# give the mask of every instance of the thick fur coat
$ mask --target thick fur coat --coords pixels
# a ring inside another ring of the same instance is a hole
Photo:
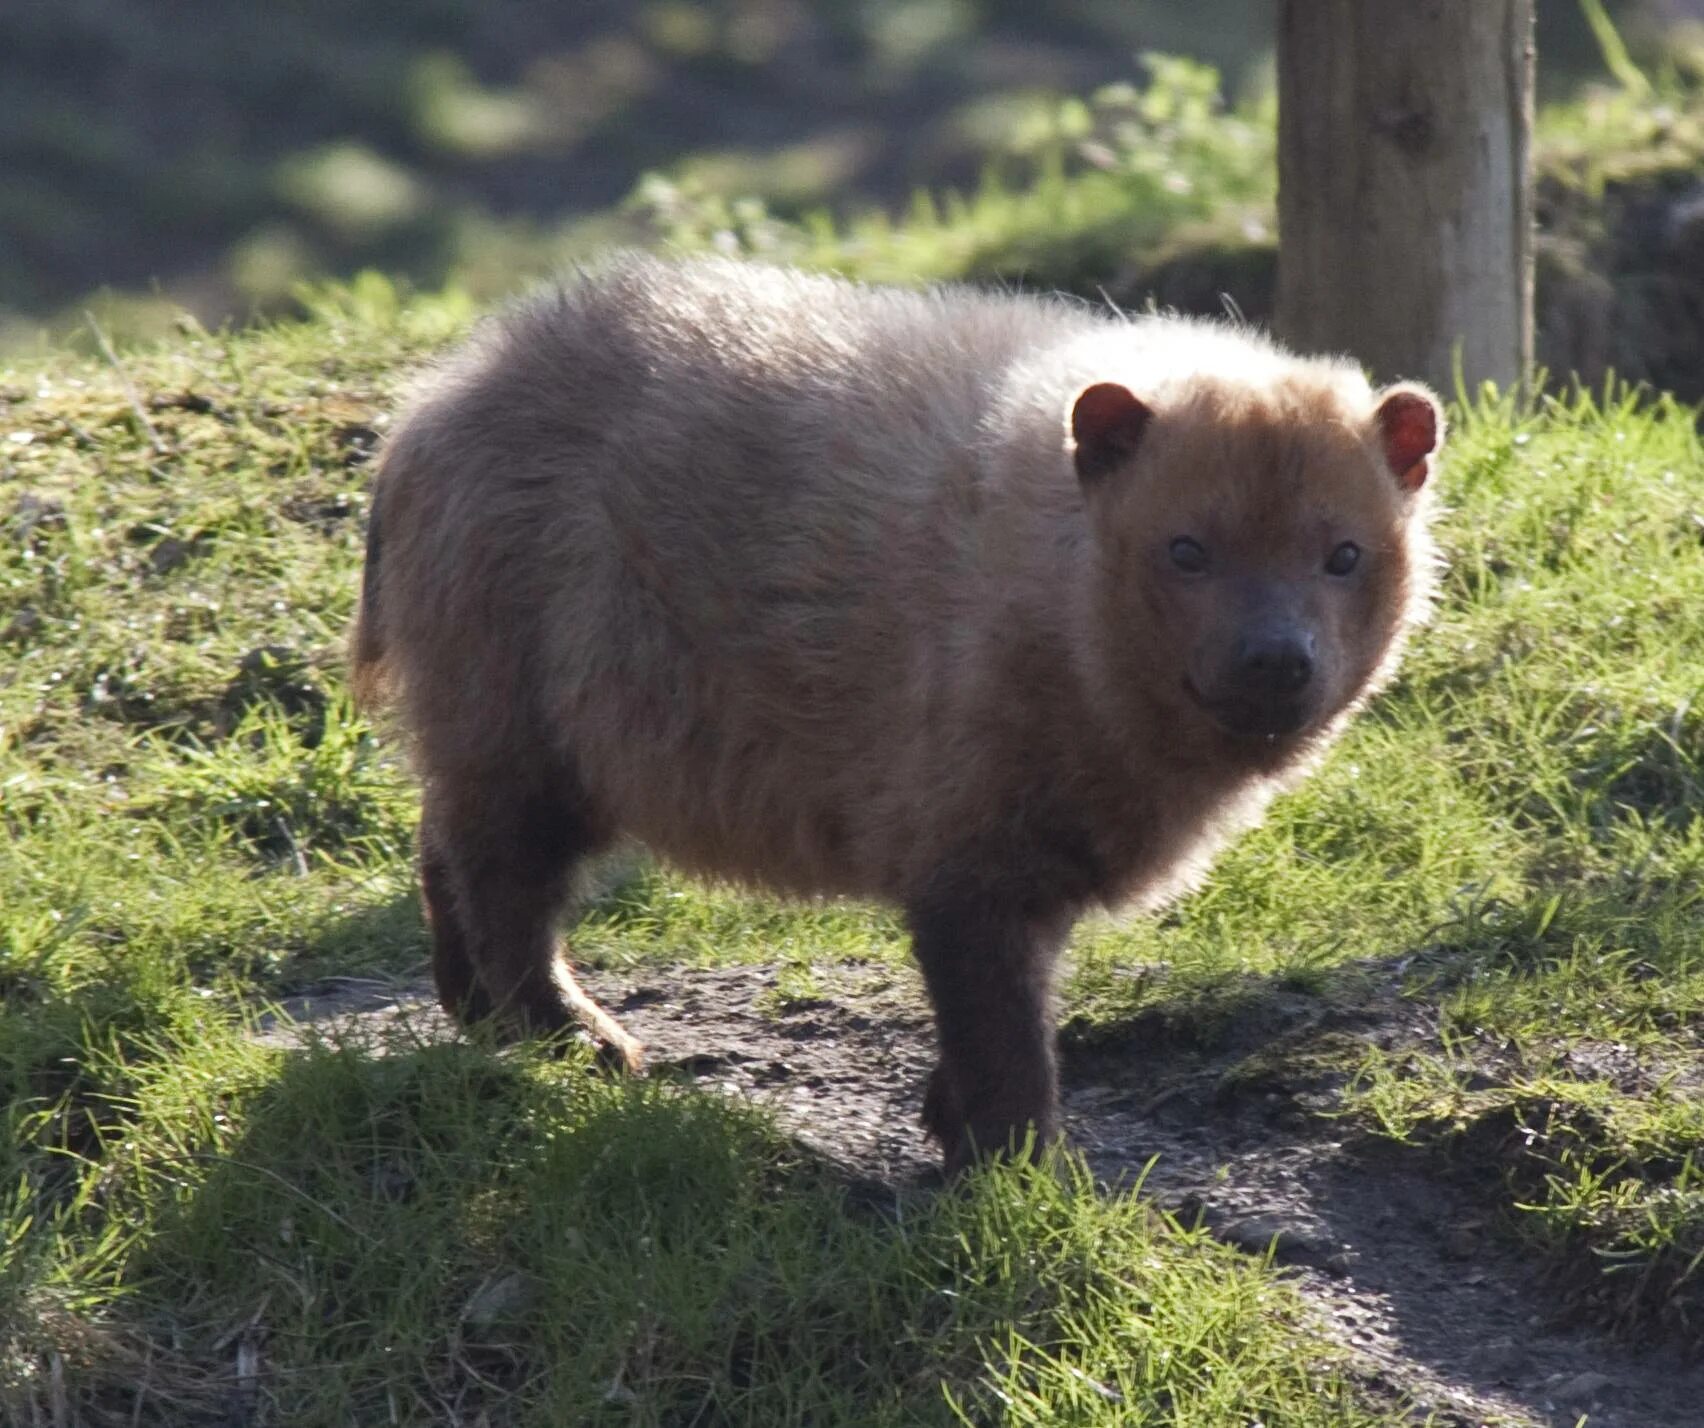
[[[1412,385],[1375,392],[1352,364],[1295,358],[1247,330],[1165,317],[1127,319],[1066,301],[964,290],[890,291],[756,265],[631,258],[515,308],[423,380],[384,448],[354,658],[357,690],[396,701],[427,786],[422,865],[443,998],[466,1017],[496,1013],[537,1029],[588,1019],[629,1058],[637,1051],[578,991],[548,931],[573,861],[624,835],[686,870],[790,893],[888,898],[907,910],[944,1043],[927,1113],[951,1160],[1055,1123],[1049,996],[1054,958],[1074,917],[1091,905],[1154,904],[1201,875],[1216,848],[1307,765],[1385,677],[1432,591],[1427,479],[1443,434],[1436,400]]]

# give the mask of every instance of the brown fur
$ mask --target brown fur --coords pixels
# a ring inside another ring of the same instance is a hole
[[[595,1015],[555,952],[551,930],[573,862],[625,834],[684,869],[791,893],[888,898],[906,909],[943,1045],[926,1113],[951,1162],[1057,1124],[1050,1006],[1055,959],[1076,916],[1093,905],[1154,904],[1200,877],[1213,851],[1313,759],[1389,670],[1432,588],[1425,481],[1443,431],[1435,399],[1411,386],[1376,395],[1352,365],[1294,358],[1244,330],[1164,318],[1120,319],[1067,302],[965,291],[886,291],[752,265],[627,258],[489,324],[415,395],[384,450],[354,658],[356,688],[399,702],[427,786],[422,865],[441,993],[450,1007],[549,1030]],[[1362,551],[1347,578],[1321,568],[1344,540]],[[1182,572],[1172,542],[1199,541],[1209,568]]]

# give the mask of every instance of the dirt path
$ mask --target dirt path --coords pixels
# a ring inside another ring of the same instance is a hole
[[[1695,1428],[1704,1423],[1704,1366],[1668,1349],[1633,1346],[1556,1317],[1557,1303],[1531,1267],[1468,1196],[1414,1157],[1347,1137],[1336,1124],[1305,1112],[1280,1081],[1238,1082],[1228,1090],[1221,1065],[1196,1063],[1186,1078],[1167,1083],[1168,1066],[1138,1049],[1067,1057],[1065,1099],[1069,1131],[1100,1177],[1125,1183],[1147,1171],[1145,1193],[1191,1222],[1199,1215],[1217,1235],[1257,1255],[1272,1250],[1332,1336],[1350,1349],[1369,1379],[1407,1396],[1448,1424],[1608,1428]],[[860,1182],[906,1187],[932,1180],[936,1158],[916,1125],[933,1046],[920,988],[909,974],[857,964],[820,971],[821,995],[802,1000],[778,996],[775,972],[766,967],[584,975],[588,989],[648,1044],[652,1067],[761,1101],[800,1139],[847,1168]],[[426,1037],[450,1033],[424,987],[340,982],[286,1006],[300,1021],[374,1030],[404,1023]],[[298,1034],[285,1022],[263,1034],[283,1044]]]

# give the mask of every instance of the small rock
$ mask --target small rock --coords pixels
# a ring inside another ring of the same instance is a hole
[[[1547,1385],[1549,1396],[1558,1406],[1585,1406],[1597,1401],[1614,1383],[1608,1375],[1594,1371],[1585,1371],[1571,1375],[1559,1375]]]
[[[1281,1262],[1318,1264],[1333,1251],[1333,1247],[1322,1240],[1305,1225],[1275,1214],[1260,1214],[1227,1223],[1219,1234],[1224,1241],[1249,1253],[1264,1254],[1270,1247],[1275,1258]]]

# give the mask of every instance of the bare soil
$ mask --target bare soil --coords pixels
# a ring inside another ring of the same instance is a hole
[[[1257,1077],[1246,1074],[1248,1047],[1234,1040],[1218,1056],[1180,1055],[1161,1041],[1067,1050],[1064,1069],[1068,1133],[1107,1185],[1134,1183],[1157,1204],[1254,1255],[1271,1254],[1367,1379],[1449,1424],[1609,1428],[1695,1428],[1704,1421],[1704,1365],[1676,1344],[1630,1342],[1568,1316],[1540,1267],[1465,1180],[1427,1157],[1371,1139],[1320,1113],[1306,1069],[1291,1082],[1273,1057]],[[648,1047],[651,1074],[671,1074],[765,1104],[800,1141],[844,1168],[863,1196],[928,1194],[939,1181],[936,1155],[917,1123],[924,1081],[934,1058],[933,1038],[920,985],[910,973],[858,963],[812,970],[819,995],[788,999],[770,966],[582,973],[582,982]],[[377,1049],[397,1030],[429,1039],[453,1034],[425,984],[347,981],[292,998],[261,1035],[288,1046],[311,1028],[369,1036]],[[1318,1019],[1318,999],[1278,997],[1266,1010],[1263,1038],[1280,1040],[1285,1025]]]

